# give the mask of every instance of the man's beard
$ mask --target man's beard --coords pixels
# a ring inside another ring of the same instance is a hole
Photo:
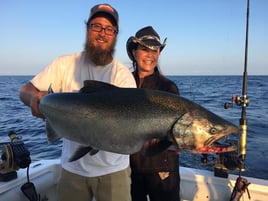
[[[96,47],[87,39],[85,46],[85,51],[86,59],[92,61],[94,64],[99,65],[105,65],[109,63],[110,61],[111,55],[112,57],[114,53],[114,49],[116,41],[113,42],[107,49],[103,49],[99,46]]]

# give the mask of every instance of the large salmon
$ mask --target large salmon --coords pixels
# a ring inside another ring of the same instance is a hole
[[[216,146],[215,142],[221,138],[230,134],[239,132],[238,127],[195,103],[182,97],[173,94],[155,90],[132,88],[120,88],[109,84],[96,81],[86,81],[84,86],[79,93],[58,93],[50,94],[42,98],[39,107],[46,119],[48,140],[53,141],[62,137],[82,144],[95,150],[102,150],[116,153],[127,154],[132,154],[140,150],[145,142],[155,138],[160,139],[165,146],[175,145],[180,150],[184,150],[196,153],[210,153],[230,151],[230,148],[223,146]]]

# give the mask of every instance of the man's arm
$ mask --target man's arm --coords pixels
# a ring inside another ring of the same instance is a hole
[[[42,97],[48,94],[48,92],[46,91],[39,91],[33,84],[29,82],[20,89],[20,99],[23,103],[31,108],[32,114],[32,115],[37,117],[40,118],[44,118],[44,117],[40,111],[39,108],[39,104]]]

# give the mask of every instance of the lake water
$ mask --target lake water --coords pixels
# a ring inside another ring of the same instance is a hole
[[[0,143],[9,142],[8,133],[14,130],[23,140],[31,154],[31,159],[34,161],[41,159],[51,159],[59,157],[61,153],[61,141],[54,144],[48,144],[47,141],[44,126],[44,121],[32,116],[29,108],[24,105],[19,99],[19,88],[30,80],[33,76],[0,76]],[[248,81],[248,96],[250,103],[246,109],[247,113],[248,126],[247,139],[247,150],[245,163],[246,168],[242,175],[247,176],[268,179],[268,172],[266,167],[268,166],[268,76],[249,76]],[[242,76],[169,76],[179,87],[181,96],[185,97],[196,102],[206,108],[239,126],[239,120],[241,116],[241,107],[235,105],[227,110],[223,108],[224,102],[230,102],[232,96],[240,96],[242,93]],[[190,167],[213,170],[213,166],[206,166],[201,163],[201,155],[185,153],[181,153],[180,160],[182,166]],[[235,171],[230,173],[238,174]]]

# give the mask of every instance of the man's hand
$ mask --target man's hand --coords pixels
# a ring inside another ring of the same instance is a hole
[[[43,119],[45,118],[39,109],[40,99],[41,101],[42,97],[48,94],[48,91],[39,91],[33,84],[29,82],[20,89],[20,98],[23,103],[31,108],[32,115]]]
[[[32,96],[30,104],[31,111],[33,116],[35,116],[39,118],[45,119],[44,115],[40,112],[39,108],[40,100],[41,100],[43,96],[47,95],[49,93],[46,91],[41,91],[37,92],[34,96]]]

